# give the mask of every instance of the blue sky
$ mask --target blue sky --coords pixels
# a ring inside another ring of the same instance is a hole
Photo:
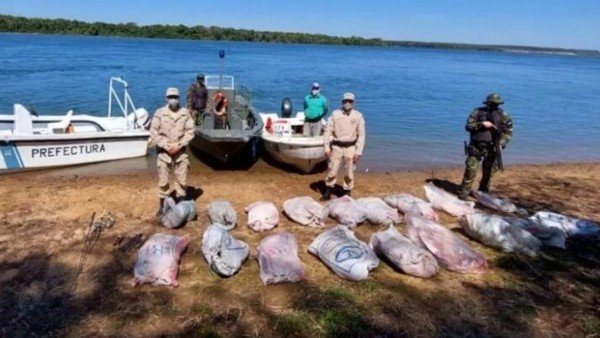
[[[176,24],[218,26],[261,30],[294,31],[346,36],[380,37],[385,39],[402,40],[529,45],[555,47],[600,49],[600,0],[434,0],[417,0],[411,1],[395,0],[307,0],[301,1],[279,0],[220,0],[216,1],[182,0],[0,0],[0,13],[33,17],[67,18],[88,21],[123,22]]]

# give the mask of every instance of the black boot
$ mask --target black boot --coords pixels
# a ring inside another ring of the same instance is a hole
[[[156,214],[156,217],[161,217],[163,214],[163,207],[165,199],[166,198],[160,198],[159,202],[159,206],[158,210]]]
[[[345,188],[342,196],[351,196],[351,190],[345,190]]]
[[[322,201],[326,201],[331,199],[331,191],[330,187],[325,187],[325,188],[322,195],[320,199]]]

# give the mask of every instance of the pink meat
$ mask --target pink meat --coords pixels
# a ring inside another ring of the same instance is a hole
[[[476,212],[474,208],[475,202],[462,201],[456,196],[430,183],[424,186],[424,187],[427,198],[431,203],[434,208],[443,210],[451,215],[459,217]]]
[[[133,287],[139,284],[167,285],[178,286],[177,278],[179,266],[179,261],[182,254],[189,242],[187,238],[159,233],[149,238],[139,250],[138,257],[134,269],[134,278],[131,283]]]
[[[262,201],[254,203],[244,209],[248,215],[248,226],[255,231],[259,232],[269,230],[274,228],[278,224],[279,220],[279,213],[275,205],[271,202]]]
[[[481,254],[477,252],[461,239],[455,235],[452,231],[438,223],[416,215],[406,215],[407,231],[408,238],[416,244],[430,251],[439,262],[448,270],[463,273],[483,273],[488,269],[488,265],[485,259]]]
[[[403,193],[399,193],[401,194],[392,195],[382,198],[386,203],[391,206],[398,209],[401,213],[405,214],[413,214],[420,215],[432,220],[439,221],[439,216],[433,209],[430,203],[409,194]]]
[[[338,222],[343,225],[349,228],[355,228],[357,225],[362,223],[366,220],[367,216],[366,212],[356,203],[352,197],[346,195],[342,197],[331,200],[327,205],[329,212],[329,216],[333,218]]]
[[[305,269],[298,256],[298,246],[296,238],[290,233],[284,232],[285,233],[276,234],[265,237],[260,243],[258,249],[258,261],[260,269],[260,279],[264,285],[274,284],[287,282],[290,283],[299,282],[306,279]]]

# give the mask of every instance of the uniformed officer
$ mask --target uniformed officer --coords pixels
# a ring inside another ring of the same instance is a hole
[[[324,144],[326,156],[329,158],[329,170],[326,179],[326,187],[321,199],[324,200],[329,200],[331,196],[331,189],[335,186],[340,165],[343,165],[344,178],[343,183],[344,194],[349,195],[354,186],[354,165],[360,160],[363,150],[365,142],[365,122],[361,113],[353,108],[355,100],[355,95],[351,93],[344,93],[342,101],[342,109],[338,109],[333,112],[327,123],[324,136]]]
[[[196,78],[197,81],[191,85],[188,89],[187,94],[187,108],[190,112],[194,122],[199,125],[202,120],[202,116],[206,109],[208,98],[208,91],[204,83],[206,77],[202,74],[198,74]]]
[[[503,102],[501,98],[498,94],[493,93],[488,95],[484,102],[485,106],[475,109],[468,118],[465,128],[470,134],[470,142],[467,148],[466,168],[464,173],[459,195],[460,199],[466,199],[471,192],[471,188],[475,179],[479,162],[482,161],[482,178],[478,189],[483,192],[488,192],[491,178],[498,169],[498,161],[501,149],[504,149],[511,138],[513,133],[513,124],[510,115],[499,107]]]
[[[168,88],[166,92],[166,98],[167,104],[156,111],[151,124],[150,132],[152,140],[156,143],[158,156],[157,163],[159,180],[158,184],[159,188],[159,192],[160,204],[157,216],[162,215],[162,208],[165,198],[169,196],[170,190],[170,181],[172,177],[174,181],[174,187],[177,199],[185,198],[187,182],[187,176],[189,165],[188,156],[185,149],[194,136],[194,123],[187,109],[180,106],[179,101],[179,90],[176,88]]]

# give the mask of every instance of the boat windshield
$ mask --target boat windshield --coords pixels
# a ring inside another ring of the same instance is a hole
[[[223,76],[215,75],[206,75],[205,78],[205,84],[208,89],[217,89],[230,90],[234,90],[234,77],[229,75],[221,75]]]

